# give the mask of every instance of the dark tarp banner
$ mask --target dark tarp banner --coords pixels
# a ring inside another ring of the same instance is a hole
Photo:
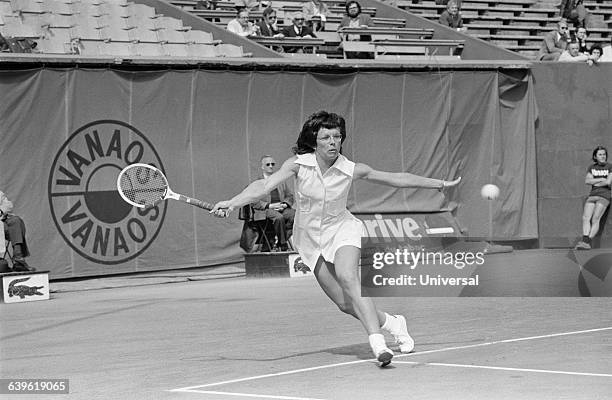
[[[145,212],[126,206],[115,190],[116,177],[123,166],[135,162],[153,163],[163,168],[174,191],[211,202],[229,198],[259,176],[261,155],[269,154],[281,162],[289,156],[304,118],[322,108],[345,116],[349,133],[343,151],[349,158],[381,170],[404,171],[441,179],[463,176],[463,183],[450,191],[397,189],[361,182],[354,184],[349,202],[350,210],[359,213],[405,213],[450,210],[470,236],[512,239],[537,238],[535,144],[535,124],[537,116],[532,75],[527,71],[455,71],[439,72],[323,74],[304,72],[169,71],[157,72],[69,69],[0,71],[0,189],[15,203],[15,212],[26,221],[32,265],[51,271],[51,278],[99,275],[209,265],[241,260],[243,254],[238,245],[242,222],[235,217],[217,220],[198,208],[171,201]],[[497,202],[484,201],[479,189],[488,182],[499,186],[502,194]]]
[[[612,63],[600,63],[591,67],[580,63],[538,63],[532,67],[540,115],[537,140],[538,188],[538,213],[541,244],[545,247],[563,247],[574,246],[582,234],[582,218],[583,205],[591,188],[585,184],[587,167],[592,163],[592,152],[598,146],[604,146],[612,152]],[[594,240],[595,247],[612,247],[612,220],[609,209],[602,220],[600,234]]]

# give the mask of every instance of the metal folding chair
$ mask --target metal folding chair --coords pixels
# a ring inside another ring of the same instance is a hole
[[[275,236],[273,231],[269,231],[272,225],[268,219],[256,221],[254,218],[254,211],[251,205],[244,205],[239,212],[239,219],[243,220],[245,224],[248,224],[249,228],[254,229],[257,235],[257,239],[256,239],[251,252],[272,251],[275,243]],[[269,236],[271,232],[272,236],[270,238]]]

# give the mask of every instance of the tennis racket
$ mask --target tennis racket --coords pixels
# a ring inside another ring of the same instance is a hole
[[[167,199],[171,199],[180,201],[208,210],[213,208],[212,204],[180,194],[173,192],[169,187],[167,179],[161,170],[151,165],[139,163],[135,163],[124,168],[119,174],[117,181],[117,189],[122,198],[128,203],[135,207],[142,208],[150,208]]]

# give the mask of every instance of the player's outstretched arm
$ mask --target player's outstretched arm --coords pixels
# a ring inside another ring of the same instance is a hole
[[[216,204],[210,212],[220,217],[227,217],[232,210],[254,202],[268,194],[281,183],[290,178],[294,177],[299,167],[295,162],[296,158],[295,156],[285,161],[279,170],[266,179],[261,179],[254,181],[250,184],[241,192],[229,200],[221,201]]]
[[[355,167],[354,175],[355,179],[362,179],[376,183],[401,188],[421,188],[442,189],[452,187],[456,185],[461,181],[461,177],[450,181],[430,178],[404,172],[396,173],[380,171],[376,170],[365,164],[357,163]]]

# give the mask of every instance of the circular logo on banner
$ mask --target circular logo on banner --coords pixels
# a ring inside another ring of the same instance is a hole
[[[144,210],[133,207],[124,201],[119,194],[116,187],[116,181],[120,171],[129,164],[138,163],[152,164],[164,171],[163,165],[157,152],[147,138],[138,130],[124,122],[111,120],[100,120],[88,124],[75,131],[63,145],[56,155],[49,175],[48,186],[48,195],[52,217],[57,228],[68,245],[79,254],[90,261],[103,264],[119,264],[137,257],[154,241],[161,228],[166,212],[166,202],[162,202],[152,208]]]

